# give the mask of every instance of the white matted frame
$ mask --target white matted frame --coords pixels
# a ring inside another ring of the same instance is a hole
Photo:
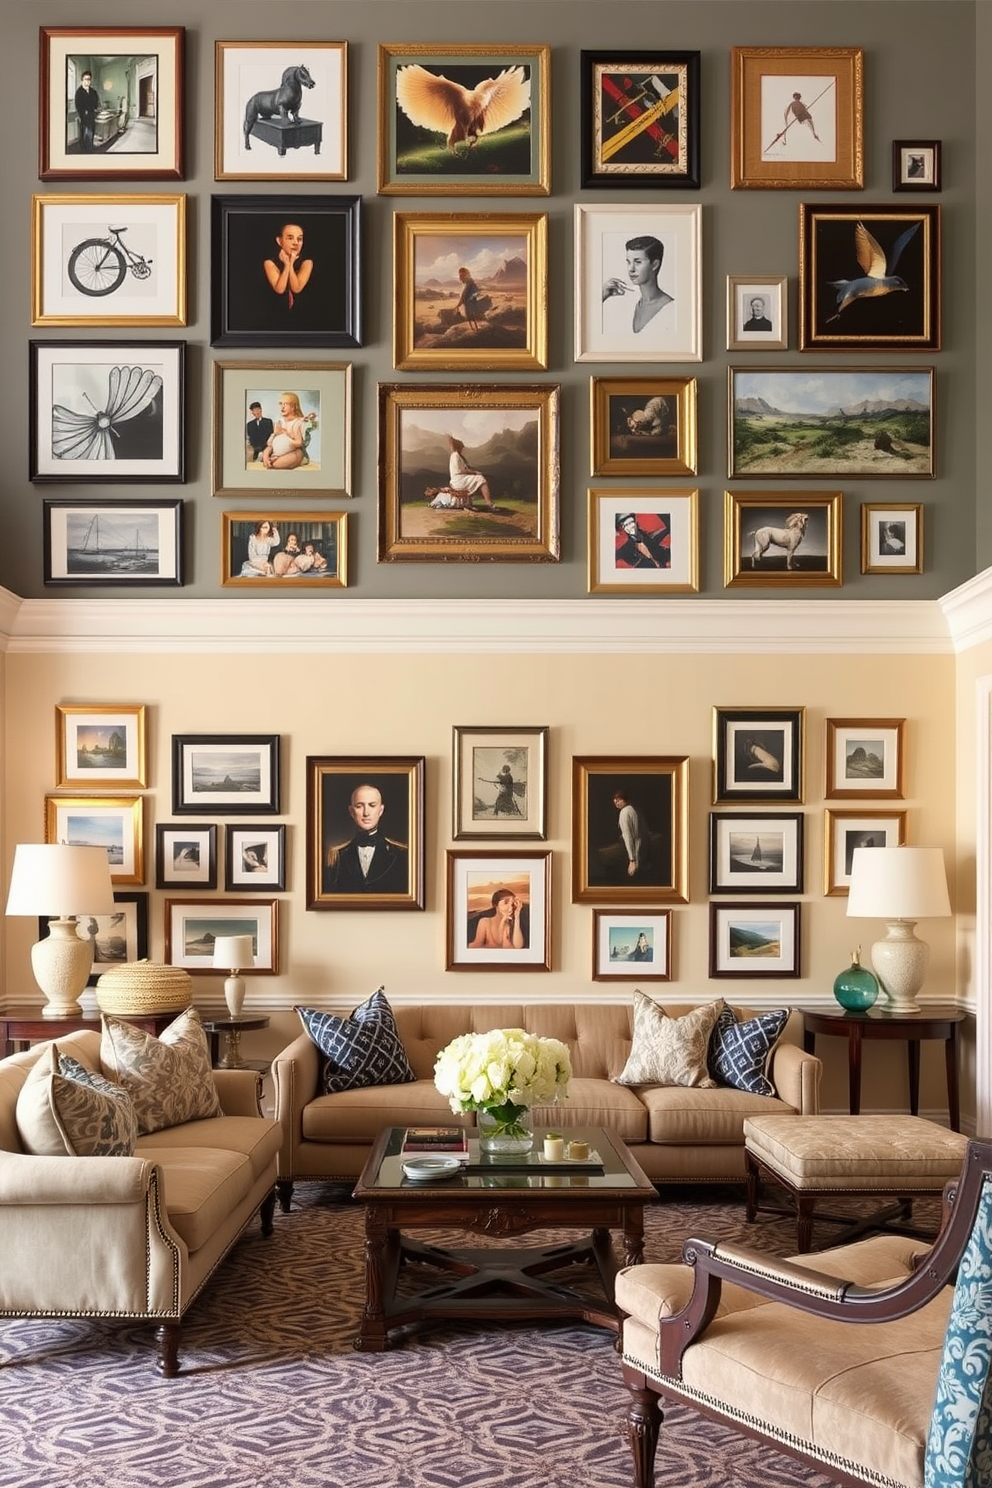
[[[752,905],[745,903],[710,903],[710,976],[743,979],[796,978],[800,976],[800,952],[801,906],[799,902]]]
[[[682,489],[593,489],[589,489],[588,588],[590,593],[627,594],[654,594],[698,592],[698,491]]]
[[[551,851],[527,850],[514,853],[496,853],[484,850],[448,850],[446,884],[446,969],[450,971],[478,970],[499,972],[551,970]]]
[[[278,42],[274,41],[216,41],[215,46],[215,180],[343,180],[347,178],[347,42],[323,41]]]
[[[788,349],[788,276],[727,275],[727,334],[726,345],[728,350]]]
[[[646,202],[642,205],[574,206],[575,272],[575,360],[606,362],[690,362],[702,360],[702,208],[697,205],[660,205]]]
[[[112,884],[117,885],[141,885],[145,881],[143,844],[144,798],[139,796],[49,796],[45,797],[46,818],[45,842],[75,845],[102,846],[107,851]]]
[[[156,827],[155,888],[217,889],[217,829],[215,824],[185,823],[157,823]]]
[[[213,961],[213,944],[218,936],[251,935],[253,943],[253,964],[240,970],[249,976],[278,973],[278,900],[221,899],[205,900],[184,898],[165,900],[165,960],[167,964],[184,968],[192,974],[211,974],[219,978],[224,974],[223,968],[216,968]]]
[[[828,808],[825,812],[824,839],[824,895],[829,896],[847,896],[849,892],[853,854],[858,847],[892,847],[904,845],[905,841],[907,814],[905,810],[837,810]]]
[[[455,840],[512,838],[545,840],[547,836],[548,726],[525,727],[491,726],[455,726],[453,730],[453,836]]]
[[[747,893],[775,894],[803,892],[804,840],[804,813],[710,813],[710,875],[709,890],[710,894]]]
[[[826,798],[904,799],[904,719],[830,719],[826,721]]]
[[[286,827],[283,823],[272,825],[229,823],[226,827],[225,860],[225,890],[229,892],[245,889],[251,890],[265,887],[283,891],[286,886]]]
[[[671,979],[672,955],[672,911],[665,909],[646,909],[640,912],[608,909],[593,909],[593,961],[592,978],[596,981],[667,981]]]
[[[56,705],[56,787],[60,789],[101,788],[111,785],[116,788],[141,789],[147,785],[145,749],[145,705],[120,704],[116,705]]]
[[[924,567],[924,509],[923,504],[861,503],[861,573],[920,574]]]

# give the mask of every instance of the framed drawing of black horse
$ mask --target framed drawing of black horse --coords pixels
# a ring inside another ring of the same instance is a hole
[[[303,42],[291,45],[264,41],[232,42],[218,41],[215,45],[215,180],[342,180],[347,178],[347,42]]]

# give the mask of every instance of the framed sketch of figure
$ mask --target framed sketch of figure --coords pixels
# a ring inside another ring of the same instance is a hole
[[[574,205],[576,269],[575,320],[575,360],[610,362],[694,362],[702,359],[701,272],[701,208],[697,206],[662,206],[646,203],[642,208],[623,205],[596,207]]]

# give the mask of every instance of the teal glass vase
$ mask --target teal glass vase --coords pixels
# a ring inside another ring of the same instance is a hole
[[[870,1008],[878,998],[879,988],[877,980],[873,973],[860,964],[860,945],[853,953],[851,965],[837,976],[833,985],[834,996],[844,1009],[850,1011],[864,1011]]]

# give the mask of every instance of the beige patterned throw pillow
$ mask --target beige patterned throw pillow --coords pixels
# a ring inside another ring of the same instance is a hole
[[[28,1074],[18,1095],[15,1117],[22,1144],[27,1152],[39,1156],[131,1156],[134,1151],[138,1127],[130,1095],[121,1087],[88,1070],[71,1057],[61,1052],[54,1041],[44,1050]]]
[[[186,1009],[156,1038],[124,1020],[105,1014],[102,1020],[101,1062],[105,1075],[121,1084],[131,1095],[137,1117],[139,1136],[188,1122],[220,1115],[222,1111],[213,1078],[208,1040],[196,1009]]]
[[[716,1082],[708,1075],[707,1056],[710,1035],[724,1005],[722,998],[678,1018],[670,1018],[653,999],[635,990],[632,1046],[625,1067],[614,1082],[622,1085],[657,1084],[713,1088]]]

